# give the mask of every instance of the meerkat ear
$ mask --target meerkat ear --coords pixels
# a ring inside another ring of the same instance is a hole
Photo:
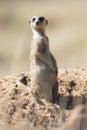
[[[31,20],[29,20],[29,25],[31,22]]]
[[[46,20],[46,25],[48,25],[48,20]]]

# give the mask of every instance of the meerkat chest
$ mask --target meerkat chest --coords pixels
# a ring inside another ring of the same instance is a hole
[[[42,36],[38,35],[37,37],[37,35],[33,37],[34,43],[36,42],[36,47],[38,44],[41,45],[46,44],[47,45],[48,44],[48,40],[46,36]]]
[[[32,49],[33,53],[37,53],[38,52],[43,54],[44,52],[44,54],[49,50],[49,46],[47,38],[44,36],[45,37],[37,36],[39,37],[34,37],[32,43]]]
[[[30,60],[31,58],[32,66],[38,66],[36,67],[41,66],[40,68],[43,69],[46,67],[45,61],[49,61],[50,63],[50,57],[49,44],[47,36],[43,35],[45,36],[38,35],[34,35],[32,42],[31,51]]]

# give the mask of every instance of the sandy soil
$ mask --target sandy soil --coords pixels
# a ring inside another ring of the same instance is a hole
[[[35,126],[35,127],[40,126],[40,130],[48,130],[52,128],[60,128],[64,121],[65,120],[71,115],[72,117],[72,112],[73,108],[79,104],[85,104],[87,101],[87,71],[86,71],[83,69],[63,70],[63,69],[59,71],[58,82],[59,80],[59,96],[58,100],[60,108],[59,108],[53,104],[48,102],[44,99],[41,99],[37,97],[30,92],[29,87],[29,78],[28,73],[24,73],[27,77],[28,83],[28,87],[17,86],[16,82],[19,77],[19,74],[13,74],[9,76],[6,76],[2,78],[0,78],[0,105],[1,103],[0,112],[0,124],[1,126],[6,124],[6,128],[7,126],[9,127],[17,125],[21,122],[25,127],[25,123],[26,121],[29,128],[32,123],[32,127]]]

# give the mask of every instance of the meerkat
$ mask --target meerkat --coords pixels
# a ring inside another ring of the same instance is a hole
[[[30,19],[29,23],[31,27],[33,33],[33,37],[31,46],[30,59],[30,79],[31,91],[37,95],[42,98],[44,98],[54,103],[57,103],[58,99],[58,80],[57,82],[58,69],[56,61],[54,57],[50,51],[49,48],[49,40],[45,32],[45,27],[47,26],[48,22],[48,20],[43,16],[34,16]]]

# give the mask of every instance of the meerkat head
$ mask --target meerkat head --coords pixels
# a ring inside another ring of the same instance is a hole
[[[33,29],[37,30],[40,29],[44,29],[45,27],[48,23],[47,19],[43,16],[34,16],[30,19],[29,23]]]

